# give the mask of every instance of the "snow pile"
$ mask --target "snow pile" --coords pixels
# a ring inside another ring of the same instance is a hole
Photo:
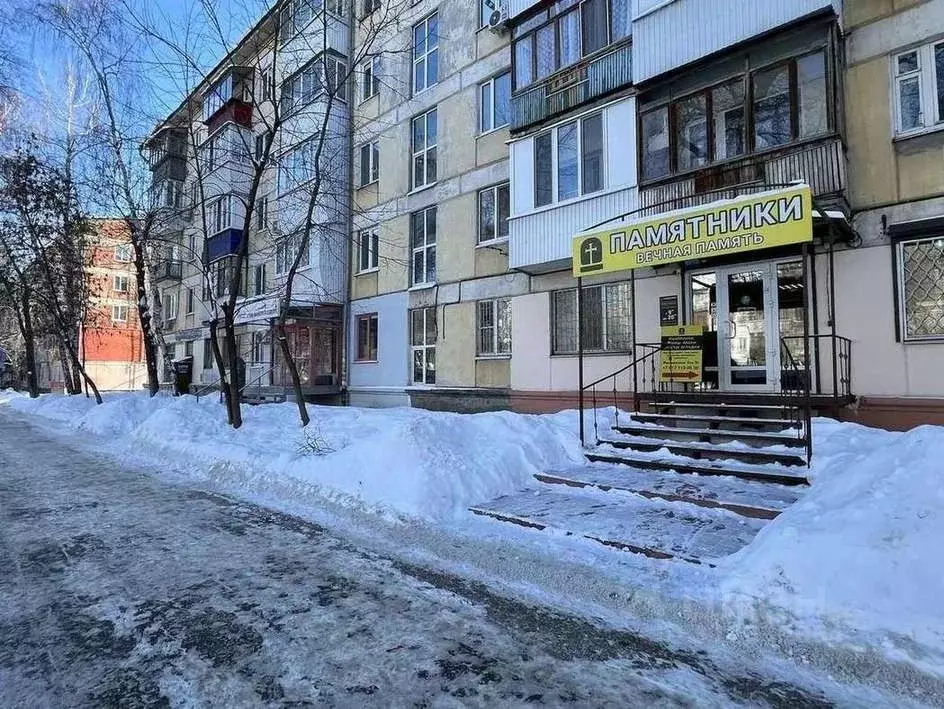
[[[740,618],[786,625],[806,634],[852,638],[864,644],[880,643],[888,655],[915,661],[921,654],[920,646],[944,652],[944,612],[940,609],[944,591],[944,427],[924,426],[902,434],[819,418],[814,425],[814,463],[811,473],[813,485],[803,498],[766,527],[747,548],[723,562],[721,588],[727,611]]]
[[[5,402],[17,410],[62,422],[72,428],[110,436],[139,448],[141,442],[184,455],[189,461],[238,466],[246,484],[261,487],[278,476],[320,488],[325,495],[407,516],[436,520],[465,516],[469,506],[524,487],[536,472],[582,460],[573,412],[551,416],[531,416],[502,412],[467,415],[410,409],[363,409],[351,407],[308,407],[313,421],[307,429],[300,428],[294,403],[243,408],[244,426],[237,431],[226,425],[225,411],[216,397],[149,397],[142,393],[106,395],[101,407],[86,397],[45,396],[32,400],[18,396]]]

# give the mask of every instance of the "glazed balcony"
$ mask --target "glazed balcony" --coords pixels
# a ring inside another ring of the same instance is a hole
[[[593,55],[567,67],[515,93],[511,100],[511,130],[514,132],[545,121],[632,83],[632,43],[627,39],[620,44],[608,47]]]
[[[157,263],[154,272],[154,277],[157,282],[170,281],[180,281],[182,277],[182,263],[180,260],[164,259]]]

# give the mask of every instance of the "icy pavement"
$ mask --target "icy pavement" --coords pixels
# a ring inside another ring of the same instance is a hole
[[[880,706],[874,694],[804,688],[755,668],[754,664],[703,650],[672,647],[633,633],[597,627],[590,622],[498,596],[482,585],[366,552],[305,521],[169,482],[89,454],[5,414],[0,414],[0,707],[340,706],[363,707],[541,706],[700,707],[740,705],[785,707]]]

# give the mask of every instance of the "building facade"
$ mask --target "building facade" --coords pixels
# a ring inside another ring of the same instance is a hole
[[[87,274],[89,304],[81,333],[80,352],[88,375],[102,391],[137,391],[148,382],[144,361],[142,333],[138,317],[136,273],[133,264],[128,228],[122,220],[102,219],[93,221],[89,242]]]
[[[351,26],[348,2],[290,1],[274,6],[149,138],[147,145],[152,173],[152,206],[158,210],[156,279],[160,289],[162,333],[170,361],[193,357],[193,381],[197,387],[211,386],[219,379],[209,337],[210,321],[222,322],[221,306],[228,298],[239,249],[244,249],[235,310],[238,356],[246,363],[245,385],[259,394],[290,386],[290,375],[272,330],[276,318],[284,315],[288,341],[306,396],[336,398],[342,390],[343,350],[343,314],[346,301],[350,223],[350,111],[346,83]],[[298,266],[289,300],[285,281],[297,254]]]
[[[488,29],[489,3],[421,0],[401,9],[397,26],[376,51],[363,51],[375,17],[389,12],[394,3],[358,3],[362,16],[354,37],[361,60],[354,116],[355,185],[353,200],[355,254],[351,264],[351,303],[348,327],[350,402],[365,405],[407,405],[464,410],[507,407],[510,380],[511,330],[510,298],[527,290],[528,276],[508,269],[509,172],[507,147],[511,82],[508,33]]]

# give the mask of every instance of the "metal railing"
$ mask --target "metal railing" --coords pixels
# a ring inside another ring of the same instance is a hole
[[[736,189],[738,196],[751,186],[756,186],[757,191],[769,189],[771,184],[787,184],[800,179],[809,185],[814,197],[840,195],[846,188],[846,161],[844,147],[839,137],[829,137],[746,156],[722,163],[649,181],[640,185],[639,191],[641,207],[660,205],[672,200],[686,199],[686,207],[719,200],[718,192],[727,188]]]
[[[157,281],[166,280],[181,280],[182,276],[182,261],[166,259],[157,263],[155,269],[155,278]]]
[[[565,68],[512,96],[511,103],[511,130],[517,130],[560,114],[595,98],[632,83],[632,42],[626,41],[599,54],[580,61]]]
[[[598,392],[600,385],[612,381],[612,396],[615,413],[615,424],[619,426],[619,406],[618,377],[630,370],[633,383],[633,403],[634,411],[638,412],[640,384],[644,388],[648,385],[654,386],[658,375],[658,368],[655,357],[661,349],[661,343],[636,343],[631,362],[617,370],[583,386],[580,391],[580,400],[579,407],[581,443],[585,445],[584,418],[588,391],[593,414],[594,438],[599,442],[598,423]]]
[[[781,389],[797,392],[803,389],[803,378],[809,379],[808,385],[812,394],[819,396],[833,396],[838,408],[840,401],[844,403],[852,398],[851,365],[852,339],[832,333],[809,334],[805,339],[803,335],[781,336],[781,360],[786,353],[790,360],[799,361],[796,351],[799,347],[791,347],[790,343],[807,339],[807,348],[812,347],[812,362],[818,362],[825,358],[831,367],[830,381],[824,384],[821,370],[811,371],[809,378],[804,372],[798,385],[791,386],[789,382],[784,383],[785,377],[781,376]],[[803,356],[804,363],[811,353],[807,350]],[[828,347],[828,352],[823,356],[823,347]]]

